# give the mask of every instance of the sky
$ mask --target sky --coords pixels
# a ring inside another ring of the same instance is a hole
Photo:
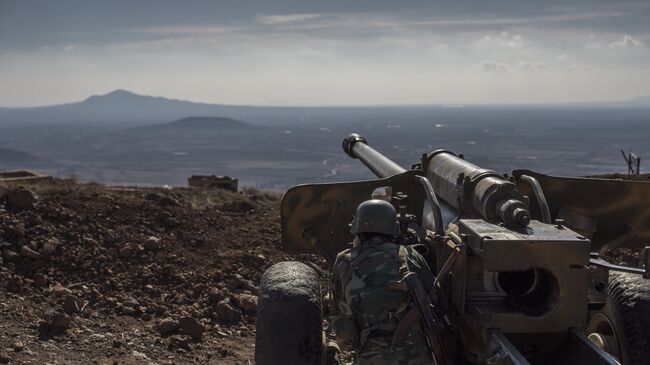
[[[35,106],[75,101],[116,89],[126,89],[137,93],[203,102],[228,104],[317,106],[338,105],[390,105],[583,102],[624,100],[650,94],[650,1],[545,1],[523,0],[492,1],[356,0],[238,0],[234,1],[104,0],[0,0],[0,106]]]

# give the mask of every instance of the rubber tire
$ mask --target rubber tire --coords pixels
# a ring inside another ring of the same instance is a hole
[[[602,311],[610,320],[613,324],[622,358],[621,363],[628,365],[650,365],[650,279],[643,279],[641,275],[617,272],[610,272],[607,303]]]
[[[256,326],[255,359],[257,365],[278,364],[314,365],[322,365],[324,356],[324,340],[322,324],[322,300],[319,276],[313,269],[302,263],[289,261],[277,263],[265,271],[260,282]]]

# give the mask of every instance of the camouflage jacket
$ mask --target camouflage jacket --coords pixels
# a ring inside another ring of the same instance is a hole
[[[392,284],[402,279],[405,264],[408,271],[417,272],[426,291],[432,288],[434,277],[423,257],[410,247],[399,245],[380,236],[374,236],[357,247],[345,250],[338,255],[333,266],[332,284],[336,316],[332,324],[339,344],[344,350],[355,350],[358,364],[412,364],[427,363],[429,358],[429,350],[424,336],[419,326],[414,326],[404,342],[400,344],[392,344],[392,332],[406,310],[410,301],[409,290],[396,290]]]

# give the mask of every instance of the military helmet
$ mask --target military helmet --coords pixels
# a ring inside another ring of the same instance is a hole
[[[399,234],[399,226],[397,219],[396,211],[392,204],[386,201],[377,199],[372,199],[364,202],[359,205],[356,211],[355,217],[351,224],[351,228],[350,232],[355,235],[361,233],[377,233],[394,236]]]

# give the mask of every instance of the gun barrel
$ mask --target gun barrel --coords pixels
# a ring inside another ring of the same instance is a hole
[[[436,150],[429,155],[423,168],[435,191],[444,200],[456,208],[464,212],[473,211],[488,221],[500,221],[510,227],[522,227],[528,225],[531,217],[528,206],[524,198],[516,189],[515,185],[493,171],[481,168],[465,160],[446,150]]]
[[[357,134],[354,133],[347,136],[343,141],[343,149],[350,157],[360,159],[377,177],[382,178],[388,177],[400,174],[406,171],[405,169],[377,151],[368,145],[366,139]]]
[[[443,201],[468,217],[479,217],[492,222],[499,221],[510,227],[522,227],[529,224],[531,217],[525,198],[516,189],[514,184],[496,173],[479,167],[446,150],[437,150],[428,155],[422,162],[422,168],[434,191]],[[350,157],[360,159],[379,179],[403,173],[406,170],[368,145],[366,139],[359,135],[354,133],[347,136],[343,141],[343,149]]]

